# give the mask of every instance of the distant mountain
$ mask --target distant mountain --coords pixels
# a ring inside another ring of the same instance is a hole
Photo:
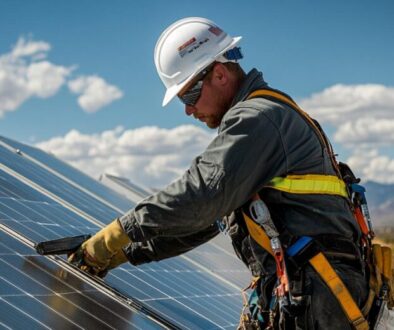
[[[394,226],[394,184],[383,184],[372,181],[364,182],[360,182],[366,188],[366,195],[373,223],[375,227],[388,226]]]

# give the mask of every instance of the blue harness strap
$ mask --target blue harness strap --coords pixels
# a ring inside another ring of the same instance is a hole
[[[292,257],[298,254],[306,245],[312,241],[312,238],[308,236],[302,236],[301,238],[296,241],[293,245],[288,248],[287,247],[286,254],[291,257]]]

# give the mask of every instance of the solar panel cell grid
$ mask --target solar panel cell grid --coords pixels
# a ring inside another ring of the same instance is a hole
[[[230,241],[224,242],[229,237],[220,237],[224,235],[219,234],[219,235],[209,242],[187,253],[186,256],[191,260],[202,265],[207,269],[208,269],[215,275],[219,276],[233,285],[238,288],[243,288],[247,286],[250,276],[248,269],[243,264],[235,255],[231,250]]]
[[[238,322],[238,313],[241,307],[241,297],[239,291],[211,276],[207,273],[196,268],[191,264],[180,258],[169,259],[166,263],[161,263],[136,267],[126,267],[114,271],[108,275],[107,282],[112,286],[138,299],[161,313],[166,310],[170,310],[165,315],[176,320],[184,327],[207,329],[226,327],[231,325],[235,327]],[[177,309],[182,313],[174,313]]]
[[[129,308],[110,298],[102,292],[85,282],[47,258],[36,255],[32,249],[6,233],[0,229],[0,326],[7,328],[18,329],[26,328],[30,329],[57,328],[78,329],[87,328],[114,329],[125,328],[148,329],[160,329],[160,326],[134,312]]]
[[[90,214],[95,218],[102,221],[107,221],[116,217],[119,216],[120,212],[101,203],[96,199],[66,182],[57,176],[49,172],[20,155],[13,153],[2,146],[0,146],[0,157],[2,164],[43,188],[57,196],[70,204],[75,206],[82,211]]]
[[[189,252],[188,256],[170,259],[160,262],[134,267],[129,264],[110,272],[105,279],[106,283],[128,297],[138,299],[146,306],[180,328],[203,329],[234,328],[238,322],[238,317],[242,304],[237,279],[231,276],[213,276],[212,272],[219,274],[223,266],[227,269],[241,267],[246,271],[243,266],[233,260],[233,256],[223,257],[219,248],[213,248],[211,244]],[[0,172],[0,222],[24,235],[34,242],[63,237],[97,232],[99,227],[95,219],[108,223],[119,212],[89,195],[38,165],[20,155],[0,146],[0,158],[6,166]],[[55,195],[55,200],[45,195],[45,190],[37,191],[13,176],[7,168],[12,169]],[[93,220],[88,221],[77,209],[81,210]],[[68,209],[62,201],[74,205],[73,210]],[[68,284],[69,278],[65,279]]]
[[[206,317],[207,310],[205,306],[211,304],[210,300],[216,299],[215,305],[222,300],[221,305],[227,304],[226,300],[237,292],[231,288],[227,288],[226,296],[221,291],[217,292],[221,285],[213,279],[209,279],[209,275],[203,272],[195,271],[187,261],[179,259],[166,260],[166,263],[153,264],[138,268],[127,265],[122,271],[122,275],[127,274],[127,278],[122,280],[115,275],[122,270],[115,271],[108,277],[107,282],[127,295],[139,299],[153,308],[159,313],[163,314],[164,307],[174,305],[174,310],[164,315],[176,319],[180,326],[193,328],[205,326],[215,327]],[[1,221],[35,241],[44,240],[96,231],[98,228],[72,212],[65,209],[56,202],[40,202],[39,193],[34,194],[35,201],[31,201],[2,197],[0,201],[2,205],[1,212]],[[6,173],[2,173],[2,177],[15,186],[25,185]],[[203,302],[198,303],[193,300],[194,291],[205,297]],[[136,274],[131,282],[130,275],[134,269]],[[22,191],[32,189],[26,186],[18,188]],[[175,314],[175,310],[183,310],[181,316]],[[47,212],[38,212],[36,208],[44,208]],[[187,298],[182,303],[179,298]],[[63,217],[69,211],[69,217]],[[159,270],[164,266],[163,273]],[[172,267],[165,266],[173,263]],[[156,303],[155,299],[162,299]],[[42,199],[46,200],[44,194]]]
[[[39,241],[58,238],[68,236],[74,236],[79,234],[95,232],[99,227],[87,221],[80,216],[64,207],[6,173],[0,170],[0,222],[24,235],[34,241]],[[5,196],[11,191],[17,192],[8,197]]]
[[[82,173],[66,163],[51,155],[37,148],[23,144],[8,138],[0,136],[0,141],[13,148],[20,151],[24,154],[29,156],[44,164],[50,168],[54,169],[62,175],[76,182],[95,194],[108,201],[116,207],[126,210],[130,209],[134,205],[128,199],[106,187],[95,180]]]

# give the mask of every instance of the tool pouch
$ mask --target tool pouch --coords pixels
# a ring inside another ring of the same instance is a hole
[[[254,278],[249,286],[243,290],[242,294],[243,296],[244,307],[242,312],[238,329],[274,329],[274,310],[276,307],[276,303],[273,307],[273,298],[272,294],[276,280],[276,276],[272,275],[264,278]],[[249,298],[247,298],[246,293],[250,289]]]
[[[252,281],[242,292],[243,302],[243,307],[241,315],[239,324],[237,330],[257,330],[262,328],[264,321],[260,312],[261,311],[261,307],[259,303],[259,295],[258,291],[260,283],[260,278],[256,276]],[[246,293],[248,290],[252,290],[248,298]]]
[[[363,308],[363,314],[368,315],[368,319],[372,329],[375,329],[385,316],[386,314],[385,309],[390,309],[394,307],[394,288],[393,281],[392,258],[392,252],[391,248],[383,246],[379,244],[373,244],[372,249],[372,253],[369,264],[369,282],[370,292],[366,303]]]

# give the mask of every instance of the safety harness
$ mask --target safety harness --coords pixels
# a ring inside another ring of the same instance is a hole
[[[340,196],[347,200],[354,213],[362,232],[362,245],[364,249],[364,259],[369,267],[370,285],[370,293],[366,304],[362,310],[359,308],[341,279],[331,265],[315,240],[307,236],[300,237],[294,244],[287,248],[285,252],[281,249],[276,249],[273,241],[278,235],[268,231],[266,226],[256,219],[256,215],[250,212],[251,218],[243,211],[243,217],[249,233],[253,240],[274,257],[276,262],[278,286],[275,293],[279,300],[288,301],[292,299],[289,289],[286,266],[283,253],[287,254],[286,259],[300,269],[309,263],[329,288],[338,301],[353,328],[359,330],[369,329],[369,324],[366,317],[373,307],[378,304],[377,298],[385,296],[386,301],[390,301],[389,297],[393,297],[391,266],[391,250],[386,247],[382,248],[377,245],[372,246],[371,241],[374,236],[364,193],[365,189],[360,185],[348,167],[343,163],[338,164],[335,158],[332,147],[318,123],[306,113],[287,95],[279,91],[268,89],[261,89],[251,93],[247,99],[261,97],[278,102],[284,103],[300,114],[303,119],[313,128],[323,148],[327,150],[337,175],[308,174],[304,175],[288,175],[284,177],[275,177],[264,187],[292,194],[316,194]],[[245,308],[241,317],[241,323],[248,318]],[[258,194],[252,199],[252,203],[259,200]],[[254,279],[253,284],[246,289],[255,287],[257,279]],[[381,284],[384,277],[385,285]]]

